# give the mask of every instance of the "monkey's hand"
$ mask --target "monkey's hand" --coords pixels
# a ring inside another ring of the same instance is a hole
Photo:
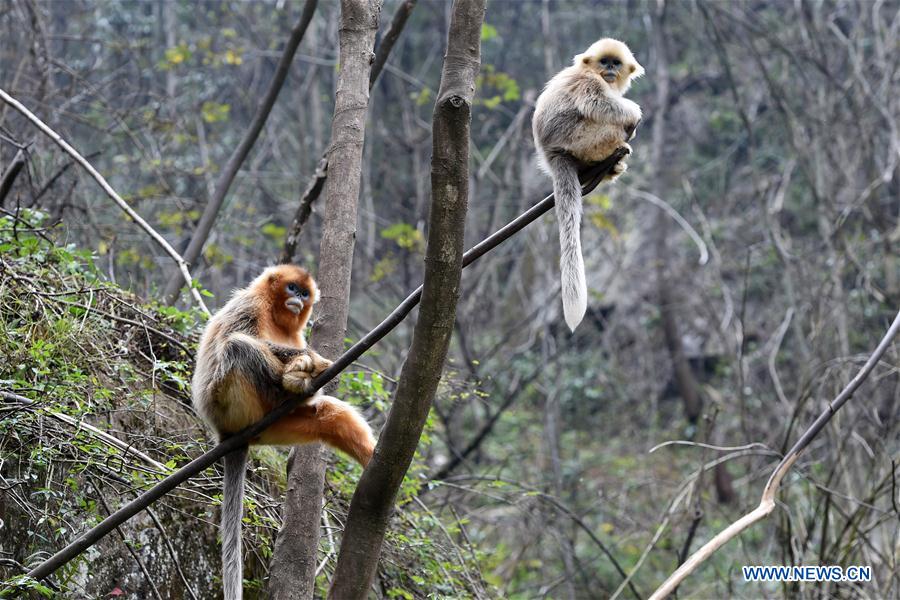
[[[298,393],[303,393],[309,390],[313,378],[308,371],[300,370],[287,370],[283,373],[282,380],[282,387],[289,392]]]
[[[299,348],[278,344],[265,340],[264,342],[268,350],[283,364],[287,364],[297,357],[306,353],[308,350]]]
[[[603,181],[611,182],[615,180],[622,174],[626,171],[628,167],[623,158],[617,162],[609,174],[605,177]]]
[[[309,389],[312,379],[320,374],[333,363],[309,348],[306,352],[293,358],[285,367],[282,379],[282,384],[285,389],[292,392],[299,393],[305,392]]]
[[[311,359],[311,372],[314,377],[320,374],[330,367],[334,362],[328,359],[327,359],[311,349],[309,349],[307,357]]]

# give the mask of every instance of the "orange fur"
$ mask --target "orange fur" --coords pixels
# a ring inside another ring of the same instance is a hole
[[[290,265],[268,268],[246,288],[235,292],[232,298],[210,321],[201,339],[192,386],[193,406],[222,439],[258,421],[290,394],[308,391],[311,380],[332,364],[307,346],[304,331],[319,293],[315,282],[305,269]],[[290,445],[321,441],[347,453],[363,465],[368,464],[376,443],[369,426],[353,407],[337,399],[318,393],[261,433],[251,444]],[[228,600],[240,600],[242,593],[241,523],[247,454],[246,446],[225,456],[221,525],[222,541],[222,580],[224,597]]]
[[[353,407],[335,398],[322,395],[316,397],[312,403],[300,407],[262,433],[253,444],[274,445],[289,445],[314,441],[322,441],[348,454],[364,466],[368,464],[374,450],[375,441],[367,424]]]

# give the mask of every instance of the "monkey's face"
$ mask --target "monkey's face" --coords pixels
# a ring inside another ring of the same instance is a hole
[[[286,284],[284,291],[286,295],[284,306],[292,313],[299,315],[307,304],[311,302],[311,292],[307,286],[300,282],[293,281]]]
[[[311,313],[313,304],[318,300],[318,290],[314,280],[305,269],[292,265],[283,265],[266,270],[264,274],[270,304],[276,321],[279,325],[291,330],[304,327]]]
[[[621,59],[614,55],[608,55],[599,58],[597,61],[597,68],[600,70],[601,76],[606,82],[611,84],[617,81],[621,77],[620,73],[623,66]]]
[[[625,44],[617,40],[606,38],[595,43],[582,54],[576,57],[576,65],[580,61],[582,67],[591,70],[601,77],[611,87],[624,93],[630,86],[631,80],[642,75],[644,71]]]

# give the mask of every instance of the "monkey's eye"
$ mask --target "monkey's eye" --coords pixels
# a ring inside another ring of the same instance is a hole
[[[298,285],[294,283],[289,283],[286,287],[287,291],[292,294],[295,295],[299,295],[300,291],[300,289]]]
[[[614,66],[619,66],[621,65],[621,61],[618,59],[614,59],[611,61]]]
[[[299,290],[299,295],[303,300],[307,300],[310,296],[310,292],[308,289],[304,288]]]

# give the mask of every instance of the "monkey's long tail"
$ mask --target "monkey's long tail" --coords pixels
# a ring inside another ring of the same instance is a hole
[[[242,513],[246,470],[249,448],[244,446],[224,456],[224,471],[223,496],[220,531],[222,539],[222,561],[223,571],[222,575],[224,596],[224,600],[242,600],[242,552],[241,545]]]
[[[565,322],[573,332],[583,318],[586,311],[587,299],[587,291],[580,237],[580,230],[582,211],[582,197],[576,164],[569,156],[558,154],[552,154],[546,157],[553,178],[556,213],[559,225],[561,254],[560,258],[562,295]]]

